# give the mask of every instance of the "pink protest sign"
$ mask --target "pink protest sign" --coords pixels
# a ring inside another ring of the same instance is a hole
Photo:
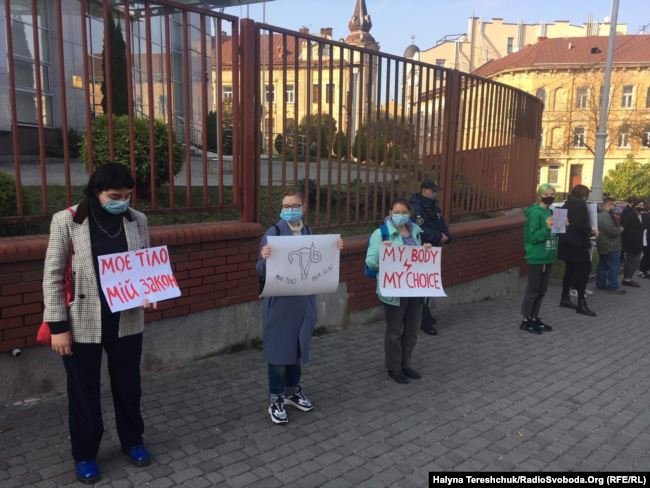
[[[181,294],[171,269],[169,253],[166,245],[157,247],[100,256],[98,258],[99,266],[100,284],[107,302],[112,312],[115,312],[142,306],[145,300],[151,303],[177,297]]]
[[[441,269],[441,254],[442,250],[439,246],[426,249],[422,247],[382,244],[380,252],[378,280],[381,294],[386,297],[446,297],[442,284]]]

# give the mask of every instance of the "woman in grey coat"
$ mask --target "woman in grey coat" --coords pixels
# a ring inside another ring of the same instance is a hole
[[[312,403],[305,395],[300,384],[301,372],[301,364],[306,364],[309,360],[309,349],[311,337],[317,321],[317,313],[315,296],[282,296],[264,297],[263,302],[263,334],[264,352],[268,365],[269,396],[270,402],[268,413],[275,424],[286,424],[288,420],[285,403],[302,411],[309,411],[313,409]],[[281,220],[269,228],[261,240],[257,267],[257,272],[263,280],[266,276],[266,261],[272,252],[267,242],[267,236],[296,236],[312,234],[310,230],[303,222],[303,198],[297,189],[288,189],[283,195],[281,202]],[[343,249],[343,241],[339,239],[338,248]]]

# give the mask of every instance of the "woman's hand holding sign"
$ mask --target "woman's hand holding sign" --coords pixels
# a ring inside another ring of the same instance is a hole
[[[271,250],[270,246],[268,244],[264,246],[261,251],[261,255],[263,259],[267,259],[270,256]]]

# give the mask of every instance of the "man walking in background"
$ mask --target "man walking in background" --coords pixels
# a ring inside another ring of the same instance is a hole
[[[434,179],[424,179],[420,185],[420,192],[412,195],[410,202],[412,209],[412,213],[411,217],[412,221],[422,228],[422,243],[429,243],[433,246],[440,246],[451,241],[451,234],[443,216],[442,211],[438,204],[437,196],[442,189]],[[431,314],[429,306],[429,299],[425,299],[424,304],[421,329],[426,333],[432,335],[437,335],[437,331],[434,325],[436,321]]]

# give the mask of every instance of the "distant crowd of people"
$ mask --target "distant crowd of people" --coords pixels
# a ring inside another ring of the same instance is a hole
[[[558,258],[564,261],[564,272],[559,306],[574,310],[579,314],[593,317],[597,314],[588,307],[587,298],[592,292],[586,288],[592,268],[594,248],[599,256],[596,277],[596,290],[621,295],[626,293],[620,285],[639,289],[642,285],[634,279],[637,272],[640,278],[650,279],[650,248],[648,244],[648,235],[650,228],[650,216],[642,199],[632,198],[619,205],[613,197],[605,196],[598,210],[596,222],[592,221],[587,203],[590,192],[588,187],[580,184],[573,187],[567,200],[561,208],[567,210],[565,233],[552,232],[554,216],[551,207],[555,200],[555,188],[547,183],[539,186],[537,193],[537,202],[525,210],[526,220],[524,233],[525,239],[525,258],[528,265],[528,282],[521,309],[522,319],[520,329],[539,335],[553,329],[539,317],[542,302],[550,280],[552,267]],[[624,265],[623,278],[619,286],[619,275],[622,261]],[[572,302],[572,293],[575,289],[576,303]]]

